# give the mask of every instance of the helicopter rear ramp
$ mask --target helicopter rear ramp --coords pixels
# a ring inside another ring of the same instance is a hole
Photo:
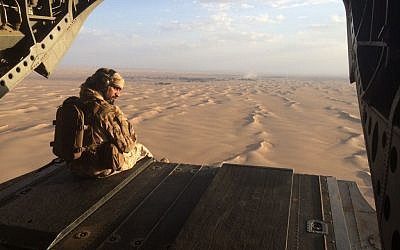
[[[362,197],[354,182],[338,181],[332,177],[296,174],[290,169],[224,164],[220,167],[154,162],[150,159],[144,159],[133,169],[105,179],[83,179],[74,177],[62,161],[55,161],[36,171],[0,185],[0,248],[53,249],[324,249],[380,249],[378,229],[375,212]]]

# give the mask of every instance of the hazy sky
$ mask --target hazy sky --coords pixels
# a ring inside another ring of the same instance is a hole
[[[194,1],[186,0],[149,0],[145,1],[105,0],[88,18],[73,45],[62,62],[61,66],[105,66],[119,68],[145,68],[188,71],[215,71],[251,73],[322,75],[348,76],[347,42],[344,4],[339,0],[201,0]]]

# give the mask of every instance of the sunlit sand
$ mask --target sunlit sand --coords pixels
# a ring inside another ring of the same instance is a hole
[[[117,103],[134,125],[138,139],[150,149],[157,158],[167,157],[171,162],[179,162],[199,164],[218,164],[225,162],[277,167],[292,168],[298,173],[315,174],[334,176],[339,179],[354,180],[370,204],[374,204],[367,159],[356,97],[355,86],[349,84],[346,79],[320,79],[264,77],[243,79],[238,75],[224,75],[130,71],[126,70],[121,73],[126,77],[127,85]],[[53,121],[56,109],[66,97],[78,94],[80,85],[93,70],[59,70],[49,81],[35,76],[27,79],[0,101],[0,158],[1,164],[0,181],[2,182],[43,166],[54,158],[49,143],[53,138]]]

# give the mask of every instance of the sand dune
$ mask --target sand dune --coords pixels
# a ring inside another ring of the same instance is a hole
[[[53,128],[53,125],[51,124],[39,124],[35,125],[32,125],[28,126],[18,127],[12,130],[9,131],[12,132],[23,132],[21,131],[30,132],[45,129],[47,129],[48,130]]]
[[[234,156],[226,159],[222,162],[227,162],[241,164],[245,164],[251,162],[258,162],[260,159],[266,163],[269,161],[265,157],[273,146],[271,143],[263,140],[253,144],[247,145],[245,150],[244,150],[240,153]]]
[[[339,126],[337,129],[347,135],[340,140],[340,144],[349,144],[353,146],[353,147],[357,147],[361,149],[364,149],[364,139],[363,135],[360,131],[349,128],[350,127]]]
[[[344,103],[345,104],[352,105],[353,103],[353,102],[341,100],[336,98],[333,98],[329,96],[326,97],[326,98],[331,101]],[[336,89],[335,89],[339,94],[340,92],[340,90]]]
[[[339,115],[340,118],[349,120],[350,121],[357,123],[360,123],[361,122],[360,118],[345,111],[338,111]]]
[[[26,113],[30,113],[38,110],[38,107],[34,106],[30,106],[32,107],[20,108],[12,110],[5,110],[1,111],[0,118],[2,117],[6,117],[12,115],[20,115]]]
[[[350,113],[344,110],[341,110],[335,107],[331,106],[328,106],[324,108],[327,110],[334,111],[335,111],[339,118],[348,120],[352,122],[354,122],[358,124],[361,122],[361,119],[357,116]],[[349,105],[351,105],[351,103],[346,103]]]
[[[349,143],[354,145],[358,145],[358,143],[362,138],[363,136],[361,134],[357,133],[352,133],[348,135],[350,136],[346,138],[341,140],[342,145],[343,144],[345,144]]]
[[[261,115],[254,111],[252,113],[247,116],[246,121],[247,124],[245,125],[252,125],[259,126],[260,124]]]
[[[364,171],[365,172],[367,168],[366,167],[368,163],[367,159],[367,155],[365,150],[361,150],[359,151],[354,153],[350,156],[344,158],[344,162],[347,162],[351,164],[360,169],[364,169]]]
[[[0,133],[6,131],[8,127],[8,125],[4,125],[0,126]]]
[[[199,164],[218,164],[225,162],[292,168],[298,173],[318,174],[335,176],[339,179],[353,180],[358,183],[362,192],[371,204],[373,204],[370,178],[356,101],[356,92],[354,86],[348,84],[343,80],[327,80],[272,78],[267,77],[247,80],[228,75],[185,74],[125,71],[127,85],[117,103],[133,124],[139,140],[149,148],[158,158],[167,157],[170,161]],[[66,97],[78,94],[80,84],[86,79],[88,70],[71,72],[63,71],[57,74],[50,80],[44,80],[36,77],[27,79],[0,101],[0,160],[7,163],[1,165],[0,182],[41,167],[54,158],[48,143],[53,139],[53,128],[51,124],[57,107]]]

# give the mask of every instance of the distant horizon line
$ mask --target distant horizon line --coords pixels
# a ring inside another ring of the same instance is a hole
[[[128,71],[134,71],[141,72],[148,71],[156,73],[170,73],[193,74],[209,74],[226,75],[230,75],[241,76],[245,78],[269,77],[290,78],[300,77],[302,78],[306,77],[329,78],[349,78],[349,75],[339,74],[328,74],[320,73],[310,74],[306,73],[302,74],[298,73],[275,73],[267,72],[247,71],[225,70],[193,70],[173,69],[153,68],[121,67],[113,65],[95,66],[81,66],[63,65],[58,67],[57,67],[53,74],[57,74],[64,70],[71,70],[84,71],[95,70],[102,67],[109,67],[121,72]]]

